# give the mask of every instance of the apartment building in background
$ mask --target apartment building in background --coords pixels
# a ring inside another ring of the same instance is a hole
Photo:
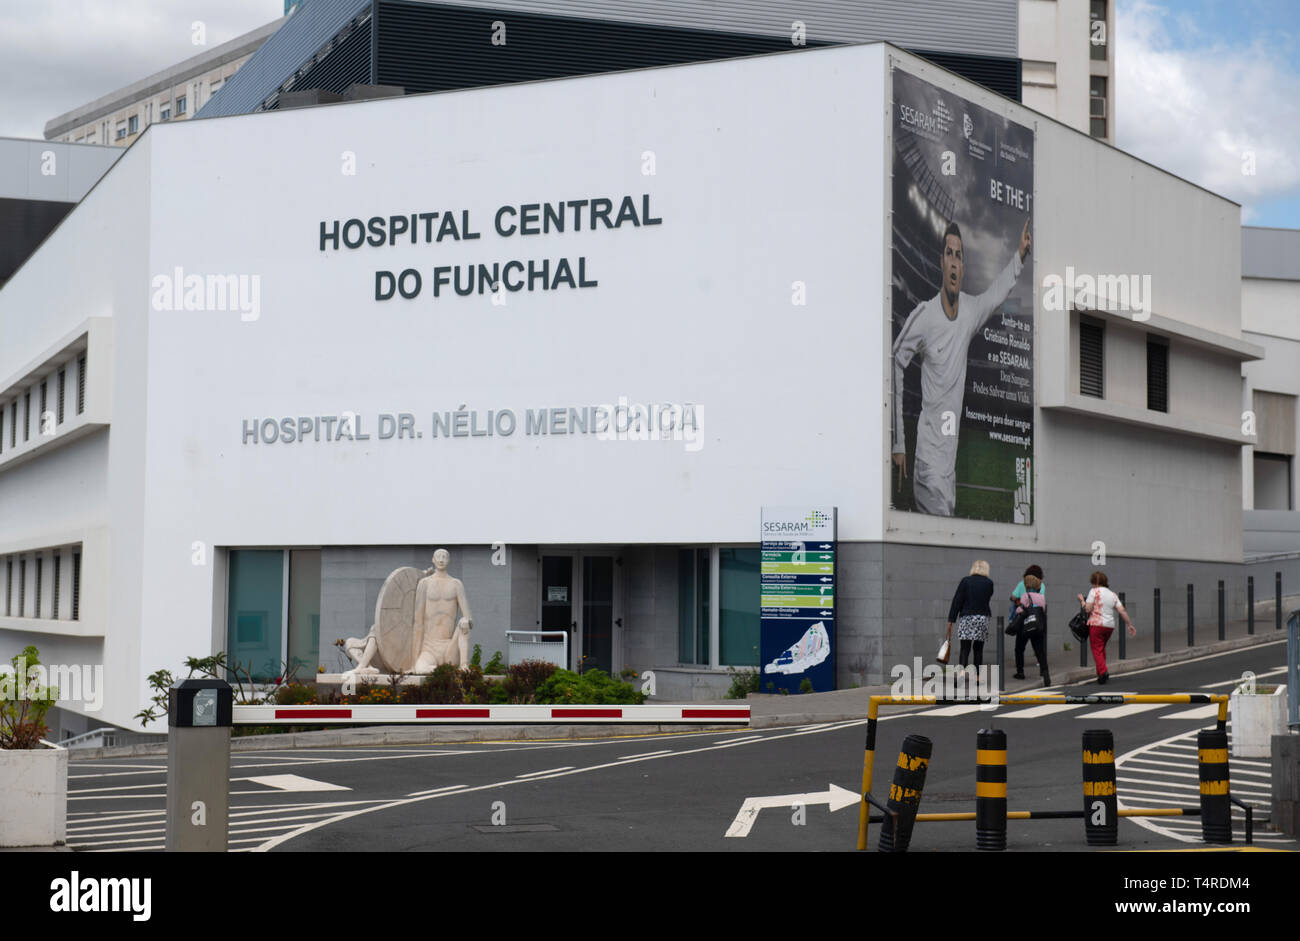
[[[185,120],[193,116],[251,57],[256,50],[289,18],[282,18],[214,47],[51,119],[46,125],[44,134],[47,141],[123,146],[130,146],[151,123]]]
[[[1109,144],[1115,141],[1114,34],[1116,0],[1019,0],[1019,56],[1022,67],[1022,103]]]

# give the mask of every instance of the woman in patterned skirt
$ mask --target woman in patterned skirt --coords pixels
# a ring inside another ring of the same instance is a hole
[[[990,602],[994,592],[994,584],[989,577],[989,566],[986,560],[978,560],[973,563],[969,575],[962,579],[953,598],[948,617],[948,636],[951,637],[953,622],[957,624],[960,647],[959,661],[961,666],[966,667],[973,649],[975,666],[979,668],[982,664],[983,647],[988,635],[988,622],[991,615]]]

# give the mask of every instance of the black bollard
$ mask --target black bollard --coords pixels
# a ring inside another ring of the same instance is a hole
[[[1113,734],[1107,729],[1083,731],[1082,741],[1084,814],[1086,840],[1089,845],[1116,845],[1118,826],[1116,777]]]
[[[1120,661],[1126,659],[1126,647],[1127,631],[1120,628],[1120,619],[1117,618],[1116,625],[1119,635],[1119,640],[1118,644]],[[1126,600],[1124,592],[1119,592],[1118,595],[1120,606],[1127,610]]]
[[[1194,638],[1194,586],[1190,582],[1187,587],[1187,645],[1190,647],[1195,645]]]
[[[1207,843],[1232,843],[1232,830],[1227,731],[1214,729],[1199,731],[1197,737],[1201,815],[1203,838]]]
[[[1247,585],[1247,596],[1248,634],[1252,636],[1255,632],[1254,590],[1254,581],[1253,576],[1248,576]]]
[[[977,732],[976,800],[976,848],[980,850],[1001,851],[1006,849],[1007,797],[1006,733],[1001,730],[985,730]]]
[[[902,745],[886,805],[892,813],[885,814],[878,846],[879,852],[893,852],[902,853],[907,851],[922,793],[927,768],[932,752],[932,742],[929,738],[918,735],[907,735]],[[898,815],[895,823],[894,812]]]
[[[1161,619],[1160,596],[1160,588],[1154,588],[1153,611],[1153,630],[1154,650],[1155,654],[1161,652]]]
[[[1224,580],[1218,580],[1218,639],[1221,641],[1225,640],[1226,635],[1225,616],[1225,595]]]
[[[1282,630],[1282,595],[1281,572],[1279,571],[1275,573],[1275,630]]]

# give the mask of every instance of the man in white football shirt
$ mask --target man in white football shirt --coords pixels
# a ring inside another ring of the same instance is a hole
[[[904,370],[916,356],[922,357],[922,405],[917,424],[913,484],[916,511],[942,516],[953,516],[956,492],[955,467],[958,442],[957,430],[964,396],[969,344],[992,314],[998,309],[1014,286],[1031,246],[1029,222],[1026,218],[1017,252],[984,293],[974,296],[961,292],[964,269],[961,232],[955,222],[949,224],[944,234],[941,262],[942,285],[938,295],[918,305],[907,319],[893,346],[893,461],[898,471],[898,487],[907,476],[902,405]],[[945,412],[953,413],[953,433],[945,435],[942,431]]]

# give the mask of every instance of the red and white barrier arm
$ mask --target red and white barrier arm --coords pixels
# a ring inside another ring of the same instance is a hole
[[[751,708],[747,704],[671,705],[649,704],[643,705],[374,705],[234,705],[233,710],[234,725],[375,724],[502,724],[565,723],[749,725]]]

